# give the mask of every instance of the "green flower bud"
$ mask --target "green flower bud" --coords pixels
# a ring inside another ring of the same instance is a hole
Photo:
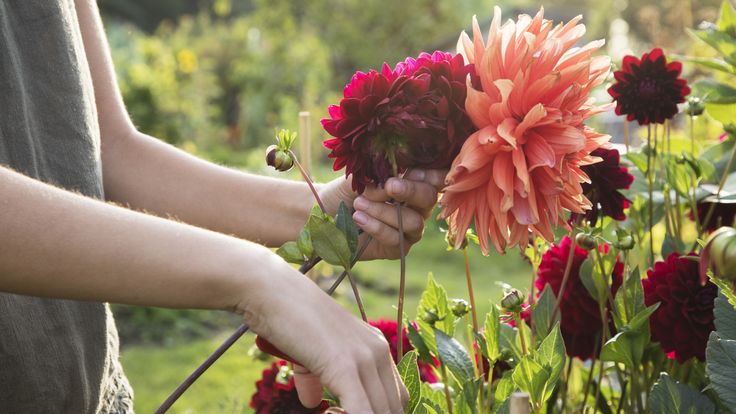
[[[454,232],[449,229],[448,230],[445,238],[450,249],[455,249],[456,244],[457,240],[457,236]],[[464,237],[458,249],[459,250],[461,250],[467,247],[468,242],[467,241],[467,237]]]
[[[705,104],[700,97],[691,96],[687,100],[688,105],[686,111],[687,115],[696,116],[702,115],[705,109]]]
[[[630,250],[634,247],[635,243],[634,239],[630,233],[622,229],[616,231],[617,240],[614,244],[614,247],[619,250]]]
[[[715,276],[719,278],[731,281],[736,281],[736,230],[730,227],[722,227],[711,234],[706,243],[701,260],[707,261],[704,265],[709,266],[713,271]]]
[[[521,312],[524,301],[524,297],[520,291],[516,289],[512,289],[507,291],[501,301],[501,308],[505,311],[515,313]]]
[[[279,171],[283,172],[287,171],[292,168],[294,163],[291,155],[287,152],[282,150],[276,145],[270,145],[266,151],[266,161],[268,165],[274,168]]]
[[[282,385],[288,385],[290,382],[292,376],[292,372],[288,365],[284,365],[279,368],[279,372],[277,375],[275,379],[276,382]]]
[[[463,299],[453,299],[451,310],[456,317],[463,317],[469,312],[471,308],[467,301]]]
[[[425,310],[423,317],[422,315],[422,320],[430,325],[434,326],[435,323],[441,320],[437,313],[431,310]]]
[[[597,242],[593,236],[589,234],[585,233],[578,233],[575,238],[576,244],[585,250],[592,250],[596,248]]]

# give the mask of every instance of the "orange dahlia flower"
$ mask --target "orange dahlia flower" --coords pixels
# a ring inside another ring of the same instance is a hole
[[[552,21],[544,19],[543,9],[533,18],[527,15],[500,25],[501,11],[496,6],[486,45],[477,22],[473,18],[473,41],[463,32],[458,42],[458,53],[462,54],[468,64],[474,64],[481,81],[482,90],[475,89],[468,78],[466,111],[478,130],[468,138],[453,163],[446,179],[447,188],[440,202],[443,208],[441,217],[448,219],[451,231],[462,236],[474,220],[483,253],[488,255],[489,239],[501,254],[508,247],[527,245],[530,230],[549,241],[553,240],[553,226],[566,225],[563,209],[580,214],[592,207],[583,194],[581,183],[591,181],[580,167],[600,161],[591,152],[609,141],[610,136],[598,133],[583,124],[592,115],[610,109],[612,105],[596,106],[588,96],[591,89],[605,81],[610,67],[610,59],[605,56],[594,57],[593,53],[605,43],[601,39],[580,47],[573,47],[586,32],[580,16],[563,25],[553,26]],[[458,247],[463,237],[457,237]]]

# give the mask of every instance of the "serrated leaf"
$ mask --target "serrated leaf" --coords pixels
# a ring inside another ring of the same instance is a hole
[[[450,309],[448,296],[444,288],[435,281],[431,273],[428,276],[427,286],[421,296],[417,311],[417,317],[416,321],[419,327],[420,334],[432,353],[437,353],[434,331],[434,327],[427,323],[422,319],[427,310],[437,315],[440,320],[434,325],[449,336],[453,336],[455,327],[454,320],[454,316]]]
[[[405,354],[397,366],[397,369],[403,382],[407,389],[410,398],[405,411],[408,414],[413,413],[421,399],[421,382],[417,362],[417,351],[410,351]]]
[[[649,321],[649,317],[657,310],[660,305],[660,301],[647,307],[635,315],[630,321],[627,325],[629,330],[637,330]]]
[[[420,359],[425,362],[431,364],[433,363],[432,357],[429,349],[424,339],[413,324],[410,322],[406,323],[407,331],[407,335],[410,342],[415,349],[418,353]]]
[[[501,353],[500,346],[500,315],[496,306],[492,305],[490,310],[486,317],[484,325],[485,345],[485,351],[484,355],[492,362],[495,362],[499,357]]]
[[[501,407],[505,400],[507,402],[510,396],[517,388],[513,381],[511,377],[512,373],[511,371],[506,371],[502,377],[498,382],[494,395],[494,402],[493,407],[494,413],[500,412]]]
[[[474,378],[474,370],[472,361],[467,351],[458,341],[436,328],[434,330],[440,363],[444,364],[460,383],[463,383]]]
[[[710,382],[710,386],[718,395],[725,405],[732,407],[736,406],[736,378],[736,340],[730,340],[721,338],[717,332],[711,332],[706,350],[706,369]]]
[[[422,383],[422,403],[430,406],[434,408],[437,413],[444,413],[448,412],[447,408],[447,404],[443,389],[440,389],[440,387],[435,387],[434,389],[432,385],[426,383]],[[442,384],[438,384],[442,387],[445,386]]]
[[[530,356],[525,356],[514,369],[512,376],[514,383],[518,386],[521,391],[528,393],[533,404],[535,405],[544,401],[543,397],[545,389],[546,381],[550,374],[549,370],[538,363]]]
[[[314,249],[311,240],[311,235],[306,229],[302,229],[297,239],[296,243],[298,248],[305,257],[310,258],[314,255]]]
[[[649,398],[649,406],[652,414],[715,414],[715,406],[706,396],[685,385],[679,383],[671,379],[667,373],[662,372],[659,379],[653,386]]]
[[[505,351],[510,351],[514,358],[514,363],[518,363],[522,357],[522,351],[519,345],[518,336],[518,330],[515,328],[505,323],[501,323],[499,331],[499,347],[502,353]]]
[[[556,303],[556,299],[554,294],[550,285],[546,284],[539,299],[536,304],[532,315],[534,328],[536,336],[539,339],[545,338],[549,333],[552,326],[560,320],[559,311],[555,316],[554,321],[552,321],[552,316]]]
[[[301,264],[304,262],[304,258],[302,254],[295,241],[290,241],[285,243],[280,247],[276,250],[276,254],[283,258],[286,261],[290,263]]]
[[[545,391],[544,395],[540,398],[545,402],[550,396],[562,372],[566,359],[564,341],[561,334],[559,322],[554,327],[550,333],[541,343],[537,351],[534,355],[535,361],[544,367],[549,370],[549,375],[546,380]]]
[[[455,408],[454,413],[459,414],[478,414],[477,405],[478,395],[481,385],[481,378],[473,379],[466,382],[462,385],[462,390],[459,396],[456,396],[455,401]]]
[[[715,326],[720,338],[732,340],[736,340],[736,310],[732,304],[728,302],[728,300],[721,290],[715,300],[714,305]]]
[[[358,247],[359,235],[358,230],[353,220],[350,211],[344,202],[345,201],[341,201],[335,218],[336,227],[341,230],[345,236],[351,253],[351,258],[355,257]]]
[[[326,262],[332,265],[341,266],[347,269],[351,267],[351,263],[352,255],[350,251],[346,237],[328,218],[322,218],[312,215],[309,219],[305,227],[310,234],[315,253],[319,256]]]

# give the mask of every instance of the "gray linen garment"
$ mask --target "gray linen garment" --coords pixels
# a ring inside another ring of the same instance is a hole
[[[0,0],[0,163],[36,179],[95,198],[103,198],[99,131],[92,83],[85,55],[73,0]],[[115,326],[107,304],[47,299],[0,293],[0,413],[132,413],[132,394],[118,361],[118,340]]]

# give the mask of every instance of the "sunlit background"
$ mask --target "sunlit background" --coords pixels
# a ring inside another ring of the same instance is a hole
[[[509,0],[495,3],[479,0],[405,0],[398,2],[355,0],[144,0],[99,0],[122,92],[135,124],[141,130],[206,159],[229,166],[263,174],[275,174],[264,166],[264,148],[272,142],[275,128],[300,130],[298,112],[309,111],[309,137],[311,174],[322,181],[336,177],[320,144],[325,137],[319,122],[329,104],[338,102],[344,85],[355,71],[379,67],[384,61],[392,65],[406,57],[439,49],[453,51],[460,31],[468,28],[474,14],[486,30],[495,4],[502,8],[507,19],[522,13],[535,14],[541,4],[524,0]],[[153,412],[166,395],[239,324],[237,317],[217,312],[170,310],[115,306],[122,339],[124,365],[136,392],[136,410],[142,413]],[[544,3],[546,16],[560,22],[582,13],[588,29],[587,40],[603,38],[608,42],[604,50],[617,64],[625,54],[638,54],[660,45],[671,56],[709,53],[690,39],[685,30],[717,17],[719,0],[553,0]],[[174,406],[173,413],[249,413],[248,402],[265,363],[249,356],[252,338],[243,339]],[[408,261],[408,315],[413,316],[417,298],[430,270],[453,296],[464,297],[465,286],[461,253],[448,251],[435,222],[429,222],[424,240],[414,247]],[[532,269],[524,265],[515,252],[485,258],[475,252],[470,259],[483,312],[500,294],[499,279],[529,291]],[[370,318],[391,317],[398,283],[398,262],[380,261],[360,264],[355,268]],[[602,116],[597,127],[621,140],[620,120]],[[312,276],[323,283],[333,275],[331,267],[320,267]],[[338,290],[338,295],[347,307],[354,309],[350,294]],[[698,76],[695,67],[685,64],[685,76],[692,79]],[[610,99],[603,88],[595,95],[602,100]],[[710,128],[705,117],[697,128]]]

